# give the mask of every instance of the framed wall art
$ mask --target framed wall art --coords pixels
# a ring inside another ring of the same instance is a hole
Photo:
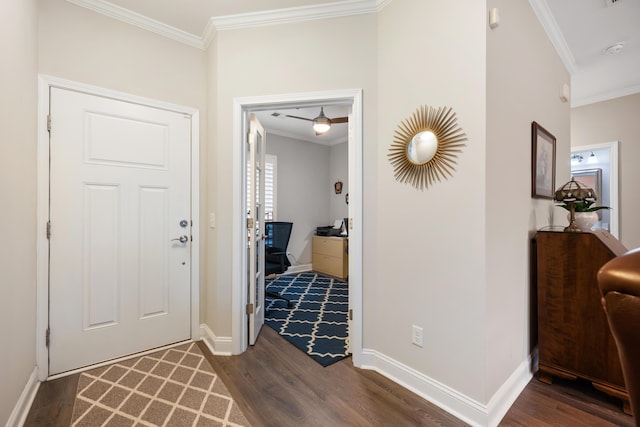
[[[532,168],[531,191],[531,197],[536,198],[553,199],[555,190],[556,149],[556,138],[541,126],[534,121],[531,126],[532,142]]]

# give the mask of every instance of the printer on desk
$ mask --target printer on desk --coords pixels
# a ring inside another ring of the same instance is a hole
[[[316,228],[316,235],[321,236],[330,236],[345,237],[348,235],[347,226],[347,217],[342,220],[336,220],[333,226],[322,226]]]

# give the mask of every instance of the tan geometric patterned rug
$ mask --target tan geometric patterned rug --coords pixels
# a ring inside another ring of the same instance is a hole
[[[72,426],[93,427],[103,426],[114,427],[162,426],[171,427],[200,426],[250,426],[223,383],[211,367],[195,342],[83,372],[79,379],[72,419]]]

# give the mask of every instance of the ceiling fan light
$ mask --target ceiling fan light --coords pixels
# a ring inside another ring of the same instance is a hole
[[[331,125],[331,121],[324,114],[323,107],[321,107],[320,115],[313,120],[313,128],[316,134],[322,134],[326,132],[330,129]]]
[[[331,125],[330,121],[328,118],[324,117],[319,117],[315,119],[314,118],[313,128],[316,133],[320,134],[325,133],[330,129]]]

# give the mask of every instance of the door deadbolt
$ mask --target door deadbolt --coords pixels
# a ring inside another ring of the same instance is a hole
[[[179,222],[180,227],[185,228],[188,226],[188,221],[185,219],[184,219]]]

